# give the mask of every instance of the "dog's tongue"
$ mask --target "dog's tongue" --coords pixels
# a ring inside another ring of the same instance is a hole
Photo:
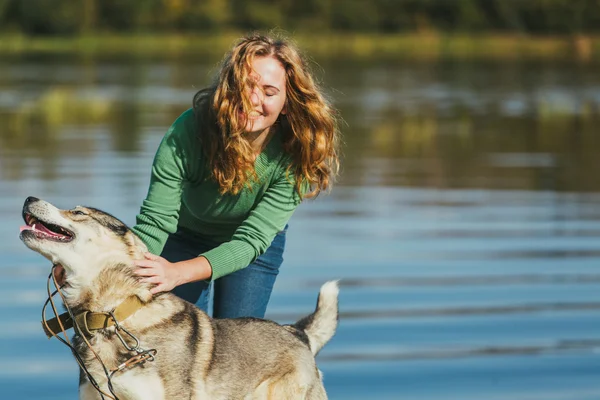
[[[24,225],[20,227],[20,232],[22,232],[26,230],[30,230],[34,229],[30,226],[28,225]]]

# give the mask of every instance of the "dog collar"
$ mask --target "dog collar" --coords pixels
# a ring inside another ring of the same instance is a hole
[[[142,307],[144,303],[136,296],[131,296],[124,301],[111,312],[94,312],[87,310],[79,313],[75,315],[75,324],[70,314],[66,312],[57,317],[42,322],[43,329],[49,339],[61,331],[61,323],[65,330],[72,328],[77,325],[80,334],[91,337],[94,331],[116,326],[119,322],[124,320],[130,316],[136,311]]]

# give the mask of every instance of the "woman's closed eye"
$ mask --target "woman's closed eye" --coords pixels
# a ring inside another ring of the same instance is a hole
[[[268,97],[271,97],[277,95],[279,92],[280,91],[276,88],[272,86],[268,86],[263,89],[264,94]]]

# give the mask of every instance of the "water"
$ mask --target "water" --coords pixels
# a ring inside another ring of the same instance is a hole
[[[600,398],[600,190],[597,124],[600,119],[600,78],[595,65],[571,64],[453,62],[403,63],[320,60],[317,73],[343,115],[344,149],[343,175],[332,193],[301,205],[291,220],[284,263],[267,314],[279,322],[292,321],[313,309],[319,286],[328,279],[342,279],[340,299],[341,319],[338,333],[317,358],[331,399],[455,399],[584,400]],[[81,203],[103,209],[132,224],[146,191],[153,152],[170,122],[190,104],[193,93],[208,82],[216,60],[193,57],[182,59],[81,59],[63,56],[21,56],[0,59],[0,217],[0,268],[4,277],[0,282],[0,382],[6,399],[77,399],[77,367],[67,349],[55,340],[46,340],[39,324],[49,264],[17,239],[23,200],[31,194],[67,208]]]

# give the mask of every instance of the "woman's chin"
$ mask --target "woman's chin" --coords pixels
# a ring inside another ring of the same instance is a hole
[[[251,134],[255,134],[259,133],[263,131],[268,127],[261,123],[254,122],[253,124],[250,123],[246,125],[245,130],[246,133]]]

